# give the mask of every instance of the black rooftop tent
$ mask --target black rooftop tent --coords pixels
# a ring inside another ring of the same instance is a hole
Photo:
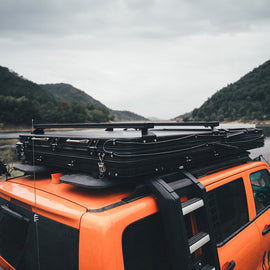
[[[205,170],[214,167],[228,164],[238,161],[245,161],[249,159],[247,150],[263,146],[264,138],[261,129],[251,128],[228,129],[218,128],[219,122],[187,123],[165,122],[148,122],[142,123],[110,123],[94,124],[90,123],[68,124],[36,124],[32,133],[20,135],[20,140],[17,144],[17,151],[20,159],[24,165],[41,166],[52,172],[82,173],[98,179],[107,178],[111,181],[128,181],[128,179],[140,178],[152,175],[158,175],[180,169]],[[48,130],[58,128],[62,131]]]

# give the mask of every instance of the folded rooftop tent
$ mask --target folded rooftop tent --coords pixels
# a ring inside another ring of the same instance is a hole
[[[193,169],[205,167],[222,162],[229,163],[236,159],[248,160],[248,154],[247,150],[263,146],[264,142],[264,137],[261,130],[256,128],[224,129],[218,128],[219,122],[189,123],[164,122],[152,123],[146,123],[114,123],[92,124],[41,124],[35,125],[35,129],[32,133],[20,135],[20,140],[17,144],[17,150],[20,160],[25,164],[41,166],[52,172],[72,172],[89,174],[97,178],[109,177],[113,180],[153,175],[175,170],[180,168]],[[65,128],[60,132],[44,131],[49,128]],[[66,128],[73,128],[67,132]]]

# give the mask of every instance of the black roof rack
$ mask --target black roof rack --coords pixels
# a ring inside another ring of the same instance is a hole
[[[36,129],[32,132],[35,134],[44,134],[44,129],[49,128],[77,128],[81,129],[83,128],[92,129],[90,128],[99,129],[105,129],[108,131],[113,131],[114,128],[119,128],[128,129],[132,128],[134,129],[141,130],[143,136],[148,135],[148,129],[150,129],[158,126],[175,127],[210,127],[212,130],[213,128],[219,126],[219,122],[185,122],[181,123],[177,122],[135,122],[131,123],[64,123],[56,124],[58,123],[52,124],[35,124],[34,127]]]

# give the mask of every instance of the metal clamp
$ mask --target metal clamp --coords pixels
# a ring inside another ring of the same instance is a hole
[[[73,167],[75,166],[75,162],[76,161],[72,160],[71,161],[67,163],[67,166],[72,168]]]
[[[16,143],[16,147],[17,155],[19,160],[24,161],[26,159],[24,151],[24,144],[22,142],[18,142]]]
[[[51,145],[50,143],[51,149],[53,152],[56,151],[56,150],[58,146],[58,144],[59,138],[54,138],[51,143]]]
[[[105,156],[105,153],[101,154],[102,153],[98,153],[98,157],[100,161],[99,163],[98,161],[99,174],[99,178],[104,178],[104,176],[106,171],[106,167],[103,161]]]
[[[89,153],[90,156],[94,156],[93,155],[97,150],[97,146],[99,142],[99,140],[93,139],[95,140],[91,140],[88,145]]]

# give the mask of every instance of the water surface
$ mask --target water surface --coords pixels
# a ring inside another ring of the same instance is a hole
[[[264,147],[259,148],[251,150],[250,149],[251,157],[252,158],[254,158],[260,155],[262,155],[265,160],[270,164],[270,126],[261,126],[257,128],[261,128],[263,131],[264,136],[265,134],[265,142]]]

